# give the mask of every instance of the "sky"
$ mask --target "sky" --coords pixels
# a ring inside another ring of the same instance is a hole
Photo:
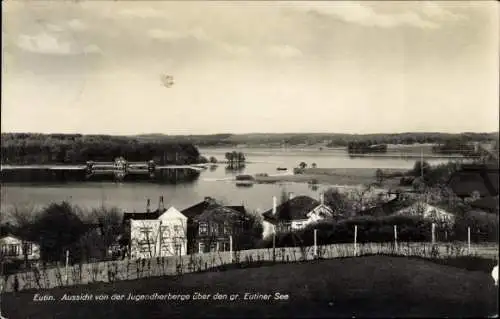
[[[147,133],[180,134],[316,132],[328,133],[445,132],[498,132],[499,66],[498,4],[494,1],[341,2],[259,1],[252,2],[98,1],[41,1],[3,0],[2,5],[2,75],[1,132],[16,132],[107,134],[143,134]],[[175,84],[165,87],[163,77],[172,76]]]

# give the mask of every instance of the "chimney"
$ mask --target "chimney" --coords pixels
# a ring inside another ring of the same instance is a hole
[[[164,205],[164,201],[163,196],[160,196],[159,201],[158,211],[161,212],[163,212],[165,210]]]
[[[149,214],[150,210],[150,200],[148,197],[147,201],[146,212],[148,212]]]
[[[295,193],[291,192],[289,194],[289,200],[293,199],[294,198],[294,194]]]
[[[273,205],[272,214],[275,215],[277,210],[277,200],[276,196],[273,196]]]
[[[320,204],[322,204],[323,206],[324,202],[324,193],[320,193]]]

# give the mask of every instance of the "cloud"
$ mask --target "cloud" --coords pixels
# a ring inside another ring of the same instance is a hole
[[[55,32],[60,32],[64,31],[64,27],[63,29],[61,26],[54,24],[47,24],[46,26],[48,30]]]
[[[353,2],[340,2],[338,3],[318,6],[314,4],[310,6],[295,6],[303,11],[305,9],[322,15],[333,16],[346,22],[353,23],[365,26],[388,28],[403,26],[408,26],[420,28],[438,28],[440,24],[424,19],[418,14],[412,11],[388,14],[389,13],[380,13],[374,10],[374,8],[364,4]]]
[[[223,42],[221,42],[217,44],[222,50],[231,55],[240,56],[250,56],[252,52],[251,51],[248,47],[240,45],[235,45]]]
[[[162,12],[149,7],[137,7],[133,9],[124,9],[120,11],[119,10],[119,15],[130,18],[153,18],[165,16],[166,15]]]
[[[73,19],[68,22],[68,25],[72,30],[77,31],[83,31],[87,29],[87,26],[81,21],[77,19]]]
[[[428,1],[419,2],[420,6],[420,10],[422,14],[432,19],[440,20],[455,21],[467,19],[464,15],[453,12],[444,8],[440,5],[434,2]]]
[[[29,35],[23,34],[18,37],[17,46],[23,50],[34,53],[52,55],[69,55],[95,53],[101,52],[100,48],[95,44],[87,45],[82,48],[80,48],[72,43],[67,41],[62,41],[53,35],[45,32],[41,32],[36,35]]]
[[[94,53],[102,53],[102,50],[97,45],[93,44],[92,44],[84,47],[83,51],[85,54]]]
[[[183,34],[179,32],[170,31],[168,30],[156,29],[152,29],[147,31],[147,34],[150,38],[162,40],[176,40],[181,39],[187,37],[187,34]]]
[[[72,54],[72,50],[70,42],[61,42],[55,37],[47,33],[43,32],[35,36],[25,35],[20,35],[17,42],[18,47],[24,50],[29,52],[45,54],[64,55]]]
[[[302,56],[302,52],[298,49],[292,46],[288,45],[278,45],[274,46],[271,46],[268,50],[271,55],[283,58],[291,58],[298,57]]]

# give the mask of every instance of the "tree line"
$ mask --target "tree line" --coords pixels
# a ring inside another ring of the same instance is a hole
[[[63,134],[8,133],[1,133],[1,164],[80,164],[90,161],[112,161],[118,157],[123,157],[128,161],[135,161],[142,162],[153,160],[159,164],[187,164],[198,163],[200,159],[200,153],[193,143],[185,142],[179,142],[158,138],[143,139],[135,137],[100,135]]]
[[[488,133],[478,133],[468,132],[455,134],[434,132],[409,132],[405,133],[354,134],[326,133],[273,133],[243,134],[222,134],[200,135],[174,135],[152,134],[134,136],[133,138],[143,141],[166,141],[180,143],[190,143],[202,147],[232,147],[239,144],[252,145],[264,145],[268,146],[275,145],[312,145],[327,142],[329,147],[347,147],[349,142],[362,142],[370,145],[377,144],[411,144],[420,143],[443,144],[448,141],[459,140],[465,143],[476,141],[482,142],[493,141],[498,141],[498,132]]]

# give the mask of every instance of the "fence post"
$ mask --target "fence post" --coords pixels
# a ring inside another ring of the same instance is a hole
[[[69,250],[66,250],[66,254],[65,267],[65,273],[66,279],[65,277],[66,283],[67,286],[69,282],[69,271],[68,267],[69,263]]]
[[[314,229],[314,258],[316,259],[318,257],[317,242],[317,229]]]
[[[354,228],[354,256],[357,256],[357,225],[355,225]]]
[[[432,232],[432,244],[435,244],[436,239],[435,236],[435,227],[436,225],[433,221],[431,229],[432,230],[431,234]]]
[[[2,314],[1,305],[1,295],[3,291],[4,285],[3,281],[1,281],[0,284],[0,318],[4,318]]]
[[[232,265],[233,261],[233,242],[232,235],[229,236],[230,252],[230,262]]]
[[[397,225],[392,226],[394,227],[394,237],[395,249],[397,252],[398,248],[397,233]]]
[[[275,250],[276,235],[273,231],[273,262],[277,261],[274,259],[276,259]]]
[[[471,251],[471,236],[470,227],[468,227],[468,251],[469,255]]]

